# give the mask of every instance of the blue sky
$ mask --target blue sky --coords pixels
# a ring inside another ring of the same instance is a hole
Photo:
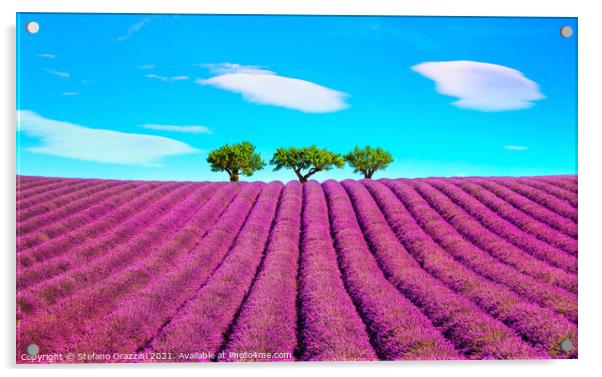
[[[333,17],[327,16],[250,16],[19,14],[17,22],[17,46],[18,174],[73,177],[168,180],[227,180],[227,173],[213,173],[206,162],[207,152],[226,143],[250,140],[267,163],[277,147],[315,144],[343,154],[357,145],[379,146],[391,152],[396,162],[375,177],[399,177],[575,174],[577,170],[576,19],[544,18]],[[293,171],[273,172],[270,165],[246,180],[295,180]],[[358,177],[348,168],[315,174],[317,180]],[[572,38],[562,39],[558,30],[568,24],[576,31]],[[25,33],[25,25],[33,19],[41,25],[39,33]]]

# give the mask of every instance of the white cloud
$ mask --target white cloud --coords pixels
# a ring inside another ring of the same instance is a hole
[[[259,74],[263,73],[268,74],[273,74],[274,72],[267,70],[260,66],[253,66],[247,65],[247,66],[234,63],[219,63],[217,64],[195,64],[195,65],[209,69],[212,73],[217,74],[240,73],[252,73]]]
[[[190,78],[187,76],[182,75],[178,76],[162,76],[155,74],[148,74],[144,77],[150,78],[157,79],[164,82],[171,82],[178,81],[187,80]]]
[[[66,79],[70,77],[70,73],[66,72],[58,71],[51,69],[47,68],[43,68],[45,71],[53,75]]]
[[[278,106],[311,113],[321,113],[341,111],[349,106],[345,101],[347,94],[305,80],[281,76],[275,73],[256,66],[243,66],[231,63],[203,65],[218,75],[207,79],[199,79],[195,82],[201,85],[208,85],[241,94],[246,100],[253,103]]]
[[[122,41],[130,39],[133,35],[145,26],[150,22],[151,22],[154,17],[150,16],[146,17],[145,17],[140,21],[130,26],[127,30],[125,34],[114,39],[117,41]]]
[[[92,79],[85,79],[81,80],[81,84],[82,83],[86,85],[90,84],[96,81],[98,81],[97,77]]]
[[[61,95],[66,96],[72,96],[79,95],[79,92],[69,91],[70,92],[65,92],[61,93]]]
[[[523,151],[528,150],[528,148],[527,146],[515,145],[507,145],[503,147],[505,150],[518,151]]]
[[[172,125],[150,124],[146,124],[141,126],[143,128],[155,130],[174,132],[184,133],[199,134],[212,134],[212,131],[208,127],[197,125],[182,126],[180,125]]]
[[[104,129],[96,129],[61,121],[45,118],[31,111],[20,109],[17,113],[17,130],[40,140],[42,145],[26,148],[29,152],[87,161],[91,161],[110,164],[119,164],[149,166],[160,166],[161,159],[165,157],[186,154],[198,153],[203,151],[194,148],[187,144],[168,138],[150,135],[127,133]]]
[[[37,57],[39,57],[47,59],[54,59],[57,57],[53,54],[45,53],[41,54],[38,54]]]
[[[141,65],[136,68],[140,69],[144,69],[143,70],[147,69],[151,69],[156,67],[156,65],[154,64],[147,64],[145,65]]]
[[[426,62],[413,66],[412,70],[436,82],[436,91],[442,94],[460,98],[452,104],[458,107],[488,112],[515,110],[528,108],[534,105],[533,101],[545,98],[539,89],[539,85],[526,77],[520,71],[500,65],[470,61],[448,61],[444,62]]]

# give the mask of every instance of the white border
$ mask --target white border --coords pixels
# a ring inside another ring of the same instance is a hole
[[[597,355],[602,349],[602,316],[600,300],[602,257],[602,246],[599,235],[602,229],[600,196],[601,186],[602,136],[601,99],[598,88],[602,87],[601,76],[602,14],[596,11],[596,1],[556,0],[358,0],[170,0],[1,0],[0,5],[3,31],[1,57],[2,89],[0,93],[0,106],[2,113],[2,209],[0,228],[4,249],[2,303],[4,307],[0,345],[1,366],[10,375],[24,375],[65,376],[85,374],[91,376],[143,374],[150,376],[216,374],[253,376],[282,375],[301,376],[318,373],[355,375],[376,374],[396,375],[414,373],[426,376],[444,375],[479,376],[521,376],[527,373],[543,376],[577,376],[594,374],[602,371]],[[485,16],[540,16],[579,17],[579,183],[580,189],[579,324],[579,360],[566,361],[490,362],[391,362],[369,363],[328,363],[197,365],[136,365],[116,366],[106,365],[34,368],[29,366],[19,367],[14,365],[14,343],[15,333],[14,310],[14,255],[15,235],[14,231],[15,149],[14,142],[15,78],[15,15],[17,11],[30,12],[172,13],[255,14],[333,14]]]

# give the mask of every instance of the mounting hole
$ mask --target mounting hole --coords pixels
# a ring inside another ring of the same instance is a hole
[[[560,344],[560,348],[563,352],[567,353],[573,350],[574,346],[570,339],[563,339]]]
[[[33,343],[26,346],[26,353],[31,356],[35,356],[39,354],[40,350],[39,346],[37,344]]]
[[[38,23],[34,21],[33,21],[26,23],[26,31],[31,34],[35,34],[39,32],[40,27]]]
[[[573,35],[573,31],[572,27],[568,26],[562,26],[560,30],[560,35],[565,38],[569,38]]]

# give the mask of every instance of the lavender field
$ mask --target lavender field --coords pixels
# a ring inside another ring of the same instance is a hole
[[[19,355],[31,343],[39,345],[40,354],[62,355],[47,362],[192,361],[252,361],[577,358],[577,304],[577,176],[505,178],[450,178],[355,180],[297,183],[249,183],[167,182],[17,177],[17,363],[31,363]],[[568,351],[559,346],[568,339],[574,347]]]

